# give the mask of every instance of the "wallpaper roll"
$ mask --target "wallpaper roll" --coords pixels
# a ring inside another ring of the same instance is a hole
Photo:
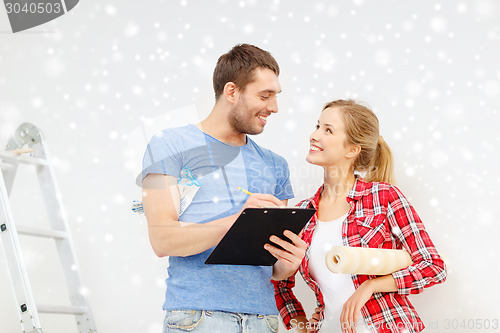
[[[334,273],[349,274],[384,275],[390,274],[394,272],[407,267],[413,263],[410,256],[407,251],[403,250],[364,248],[356,247],[334,246],[325,254],[325,259],[328,269]]]

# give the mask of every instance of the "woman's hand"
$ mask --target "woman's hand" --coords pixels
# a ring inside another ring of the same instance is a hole
[[[308,321],[306,317],[301,315],[300,316],[296,316],[291,319],[290,322],[291,327],[293,333],[307,333],[307,329]]]
[[[344,304],[340,318],[341,329],[343,333],[357,333],[356,326],[359,318],[359,314],[361,309],[366,303],[370,298],[374,292],[369,279],[362,284],[358,288],[348,300]]]
[[[281,239],[274,235],[270,237],[270,241],[285,249],[283,250],[269,244],[265,244],[264,248],[272,254],[272,255],[279,260],[273,265],[273,274],[272,278],[275,280],[283,280],[293,275],[298,269],[305,255],[307,248],[307,243],[298,236],[289,230],[284,230],[283,235],[290,239],[290,242]]]
[[[320,314],[319,316],[320,311],[320,307],[317,307],[312,315],[311,320],[310,318],[308,327],[309,327],[312,329],[309,329],[308,328],[307,333],[309,333],[316,331],[313,329],[314,328],[318,329],[319,327],[318,326],[320,318]]]

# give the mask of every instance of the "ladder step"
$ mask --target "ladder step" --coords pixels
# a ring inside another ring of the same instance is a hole
[[[79,315],[84,314],[88,312],[86,307],[80,306],[64,306],[42,305],[37,305],[38,312],[42,313],[61,314],[70,314]]]
[[[0,151],[0,159],[11,160],[13,160],[22,163],[28,164],[41,165],[45,166],[48,165],[48,161],[45,159],[36,158],[28,156],[21,155],[8,151]]]
[[[18,234],[33,236],[50,238],[59,239],[64,239],[68,238],[67,233],[63,231],[52,230],[42,229],[25,226],[17,226]]]
[[[4,163],[3,164],[0,160],[0,170],[4,169],[5,170],[11,169],[13,166],[12,164]]]

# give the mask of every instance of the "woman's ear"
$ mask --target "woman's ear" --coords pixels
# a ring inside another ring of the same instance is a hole
[[[224,87],[223,92],[224,97],[230,104],[234,104],[235,103],[237,99],[238,91],[236,84],[233,82],[227,82]]]
[[[361,147],[358,145],[350,145],[350,146],[347,151],[346,156],[346,158],[350,159],[356,157],[361,151]]]

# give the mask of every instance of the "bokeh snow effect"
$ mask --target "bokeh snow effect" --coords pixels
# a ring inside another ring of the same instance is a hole
[[[494,298],[500,291],[493,279],[499,274],[497,239],[500,229],[494,218],[500,180],[498,173],[500,86],[500,3],[493,0],[407,2],[400,0],[362,1],[200,1],[82,1],[69,14],[25,33],[10,34],[5,11],[0,7],[0,144],[4,144],[20,122],[29,121],[44,130],[53,157],[86,288],[100,332],[161,332],[166,260],[156,258],[149,247],[145,217],[130,213],[130,202],[141,197],[135,182],[147,139],[156,129],[204,119],[213,104],[211,74],[217,58],[236,43],[251,42],[272,52],[282,68],[279,113],[271,117],[265,131],[256,141],[286,157],[289,163],[296,196],[292,203],[312,194],[321,181],[322,172],[304,161],[309,139],[323,104],[336,98],[356,98],[372,106],[380,118],[381,132],[395,154],[397,183],[415,206],[438,248],[449,264],[448,282],[411,298],[427,326],[438,322],[437,332],[444,332],[445,319],[500,319],[500,314]],[[64,300],[57,263],[50,264],[53,249],[37,241],[25,240],[25,260],[34,266],[32,278],[38,300]],[[33,175],[28,168],[17,183],[12,202],[16,215],[35,224],[44,223],[43,214],[28,215],[26,201],[43,210],[39,192],[29,190]],[[0,332],[19,332],[18,324],[3,258],[0,254]],[[72,322],[46,315],[47,333],[75,333]],[[310,313],[315,309],[312,294],[299,279],[297,291]]]

